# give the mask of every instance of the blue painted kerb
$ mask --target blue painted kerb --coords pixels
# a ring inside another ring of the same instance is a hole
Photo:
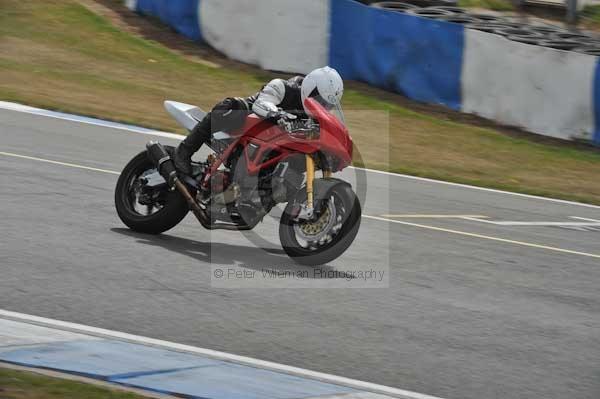
[[[184,353],[113,340],[97,339],[53,343],[19,348],[8,347],[0,348],[0,361],[32,367],[48,369],[79,375],[151,391],[193,398],[216,399],[289,399],[339,395],[358,391],[347,387],[331,384],[278,372],[208,358],[194,354]]]

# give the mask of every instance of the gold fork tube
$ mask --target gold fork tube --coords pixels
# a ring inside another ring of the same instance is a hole
[[[313,209],[313,183],[315,175],[315,167],[314,160],[310,154],[306,154],[306,181],[307,201],[307,205],[308,209]]]

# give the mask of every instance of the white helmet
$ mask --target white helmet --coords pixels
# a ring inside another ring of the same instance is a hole
[[[314,70],[304,77],[301,87],[301,96],[303,106],[304,102],[307,98],[314,98],[325,107],[329,109],[339,106],[343,93],[343,81],[339,74],[335,69],[326,66]]]

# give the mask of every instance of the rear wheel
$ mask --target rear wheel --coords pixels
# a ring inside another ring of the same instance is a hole
[[[156,172],[156,168],[148,157],[145,150],[134,157],[125,167],[119,177],[115,191],[115,204],[118,215],[125,225],[135,231],[151,234],[158,234],[173,228],[185,217],[189,210],[187,203],[178,191],[169,191],[166,186],[160,189],[150,189],[144,186],[145,177]]]
[[[295,201],[288,203],[280,221],[279,233],[282,246],[286,253],[298,263],[306,265],[322,265],[335,259],[344,253],[354,240],[359,230],[361,218],[361,210],[359,201],[349,185],[338,184],[329,191],[325,199],[318,201],[318,207],[315,211],[315,216],[310,220],[299,220],[296,216],[301,205],[305,204],[306,198],[306,190],[300,190]]]

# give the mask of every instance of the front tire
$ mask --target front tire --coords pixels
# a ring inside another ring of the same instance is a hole
[[[279,235],[284,251],[299,264],[314,266],[325,264],[334,260],[344,253],[354,240],[359,230],[361,219],[361,208],[358,199],[350,186],[345,184],[336,184],[327,194],[326,199],[320,200],[321,215],[318,219],[310,224],[295,219],[293,215],[297,214],[297,207],[306,201],[306,190],[299,190],[295,200],[288,203],[280,221]],[[323,221],[323,217],[331,217],[335,219],[332,225],[328,219]],[[328,231],[319,232],[319,228],[329,228]]]
[[[161,196],[160,202],[154,207],[147,206],[146,214],[140,211],[138,198],[135,192],[139,178],[149,171],[155,170],[155,167],[147,155],[146,150],[138,154],[126,165],[118,179],[115,191],[115,204],[118,216],[126,226],[137,232],[152,234],[159,234],[174,227],[187,215],[189,208],[183,196],[177,191],[167,191],[166,186]]]

